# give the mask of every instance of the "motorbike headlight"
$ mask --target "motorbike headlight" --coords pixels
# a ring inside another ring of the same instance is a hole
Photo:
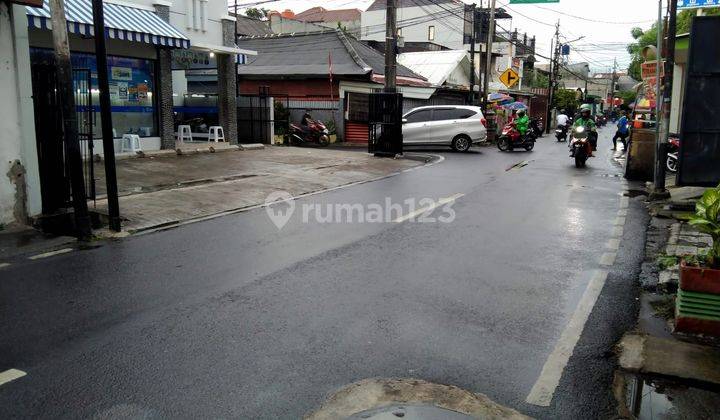
[[[576,133],[583,133],[585,131],[585,127],[581,126],[576,129]]]

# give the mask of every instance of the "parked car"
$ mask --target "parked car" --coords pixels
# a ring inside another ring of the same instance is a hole
[[[473,145],[487,140],[486,120],[483,115],[481,108],[474,106],[446,105],[444,106],[426,106],[413,109],[403,116],[403,146],[430,145],[446,145],[451,147],[455,150],[465,152]]]

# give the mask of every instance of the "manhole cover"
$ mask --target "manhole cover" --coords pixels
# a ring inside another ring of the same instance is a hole
[[[349,417],[348,420],[397,420],[401,418],[408,420],[464,420],[473,419],[473,417],[459,412],[430,405],[393,405],[385,407],[367,410]]]

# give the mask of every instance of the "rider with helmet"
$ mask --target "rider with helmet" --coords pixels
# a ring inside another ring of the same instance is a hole
[[[524,109],[520,109],[517,113],[517,118],[515,121],[516,128],[521,135],[521,136],[525,136],[527,132],[529,127],[530,121],[529,117],[526,115],[526,111]]]
[[[589,131],[588,135],[590,140],[588,143],[589,145],[588,156],[591,157],[592,155],[592,150],[596,150],[597,138],[597,130],[595,122],[591,116],[591,106],[587,104],[583,104],[580,109],[580,116],[573,125],[573,129],[580,127],[585,127],[585,129]]]

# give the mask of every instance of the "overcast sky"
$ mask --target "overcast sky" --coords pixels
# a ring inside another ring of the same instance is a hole
[[[550,41],[554,33],[554,24],[560,19],[560,33],[570,41],[582,36],[586,38],[573,43],[578,49],[570,55],[570,62],[589,61],[594,71],[605,71],[613,66],[613,58],[617,57],[621,70],[626,68],[630,58],[623,45],[632,42],[630,31],[633,26],[648,28],[657,16],[658,0],[562,0],[555,4],[525,5],[509,5],[505,7],[514,18],[510,21],[499,21],[500,25],[507,29],[513,30],[517,28],[519,32],[526,32],[537,37],[538,54],[549,57]],[[373,0],[278,0],[259,5],[272,10],[291,9],[297,13],[315,6],[322,6],[328,9],[350,8],[354,7],[364,10]],[[237,0],[241,4],[255,3],[261,0]],[[508,4],[510,0],[498,0],[498,7]],[[479,5],[481,0],[464,0],[469,4],[474,2]],[[549,61],[538,56],[540,62]],[[486,5],[489,0],[482,0]]]

